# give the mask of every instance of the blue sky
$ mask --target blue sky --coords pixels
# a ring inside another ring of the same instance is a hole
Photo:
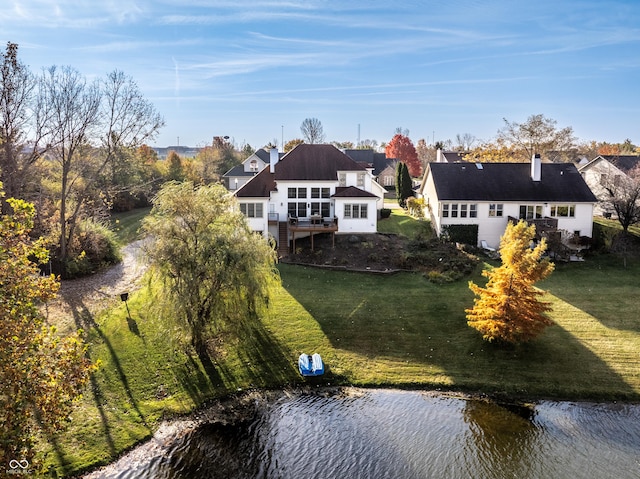
[[[462,0],[406,1],[348,0],[336,1],[78,0],[4,0],[0,13],[0,41],[19,43],[19,58],[35,71],[54,65],[71,65],[89,78],[100,77],[117,68],[135,79],[146,98],[152,101],[167,122],[153,144],[201,146],[210,143],[214,135],[228,135],[238,144],[248,143],[255,147],[300,137],[300,125],[305,118],[317,117],[322,123],[328,141],[353,141],[371,139],[386,143],[398,127],[408,129],[414,142],[423,137],[430,143],[468,133],[482,140],[492,140],[505,119],[520,122],[537,113],[556,120],[559,127],[571,126],[581,140],[640,143],[640,2],[587,0]]]

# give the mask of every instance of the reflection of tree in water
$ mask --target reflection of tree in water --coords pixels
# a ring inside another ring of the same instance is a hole
[[[465,422],[470,426],[466,434],[465,455],[465,461],[470,472],[474,470],[473,477],[494,478],[503,478],[536,477],[536,466],[538,462],[539,447],[537,443],[540,431],[533,420],[535,412],[526,406],[510,405],[501,405],[487,401],[471,400],[466,403],[463,413]]]

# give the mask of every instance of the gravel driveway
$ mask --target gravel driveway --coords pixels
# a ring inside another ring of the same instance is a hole
[[[61,281],[60,289],[57,297],[42,307],[42,311],[48,323],[57,327],[59,332],[64,333],[74,330],[79,326],[77,322],[77,310],[80,305],[85,312],[94,315],[114,303],[120,302],[120,294],[124,292],[131,292],[139,288],[139,281],[147,269],[147,265],[142,247],[146,240],[139,240],[128,245],[122,249],[122,262],[90,276],[78,279]]]

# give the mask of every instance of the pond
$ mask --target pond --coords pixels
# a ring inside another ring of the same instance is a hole
[[[257,399],[254,412],[234,425],[206,421],[159,444],[157,440],[150,451],[138,453],[136,461],[126,457],[94,477],[127,478],[405,478],[559,478],[563,477],[616,478],[640,478],[640,404],[603,404],[543,401],[527,406],[501,405],[485,400],[414,391],[348,389],[339,393],[283,393],[268,399]]]

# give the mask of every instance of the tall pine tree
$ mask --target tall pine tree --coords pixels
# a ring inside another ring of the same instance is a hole
[[[535,235],[535,226],[530,226],[521,219],[517,224],[509,223],[500,243],[501,267],[483,271],[483,275],[489,279],[484,289],[469,281],[469,286],[476,296],[473,308],[466,310],[468,325],[482,333],[484,339],[490,341],[501,341],[511,343],[519,343],[528,341],[538,336],[545,328],[554,323],[544,314],[551,310],[549,303],[539,301],[544,292],[534,287],[534,283],[547,277],[554,270],[554,265],[546,259],[541,259],[547,245],[544,239],[534,248],[529,247]]]

